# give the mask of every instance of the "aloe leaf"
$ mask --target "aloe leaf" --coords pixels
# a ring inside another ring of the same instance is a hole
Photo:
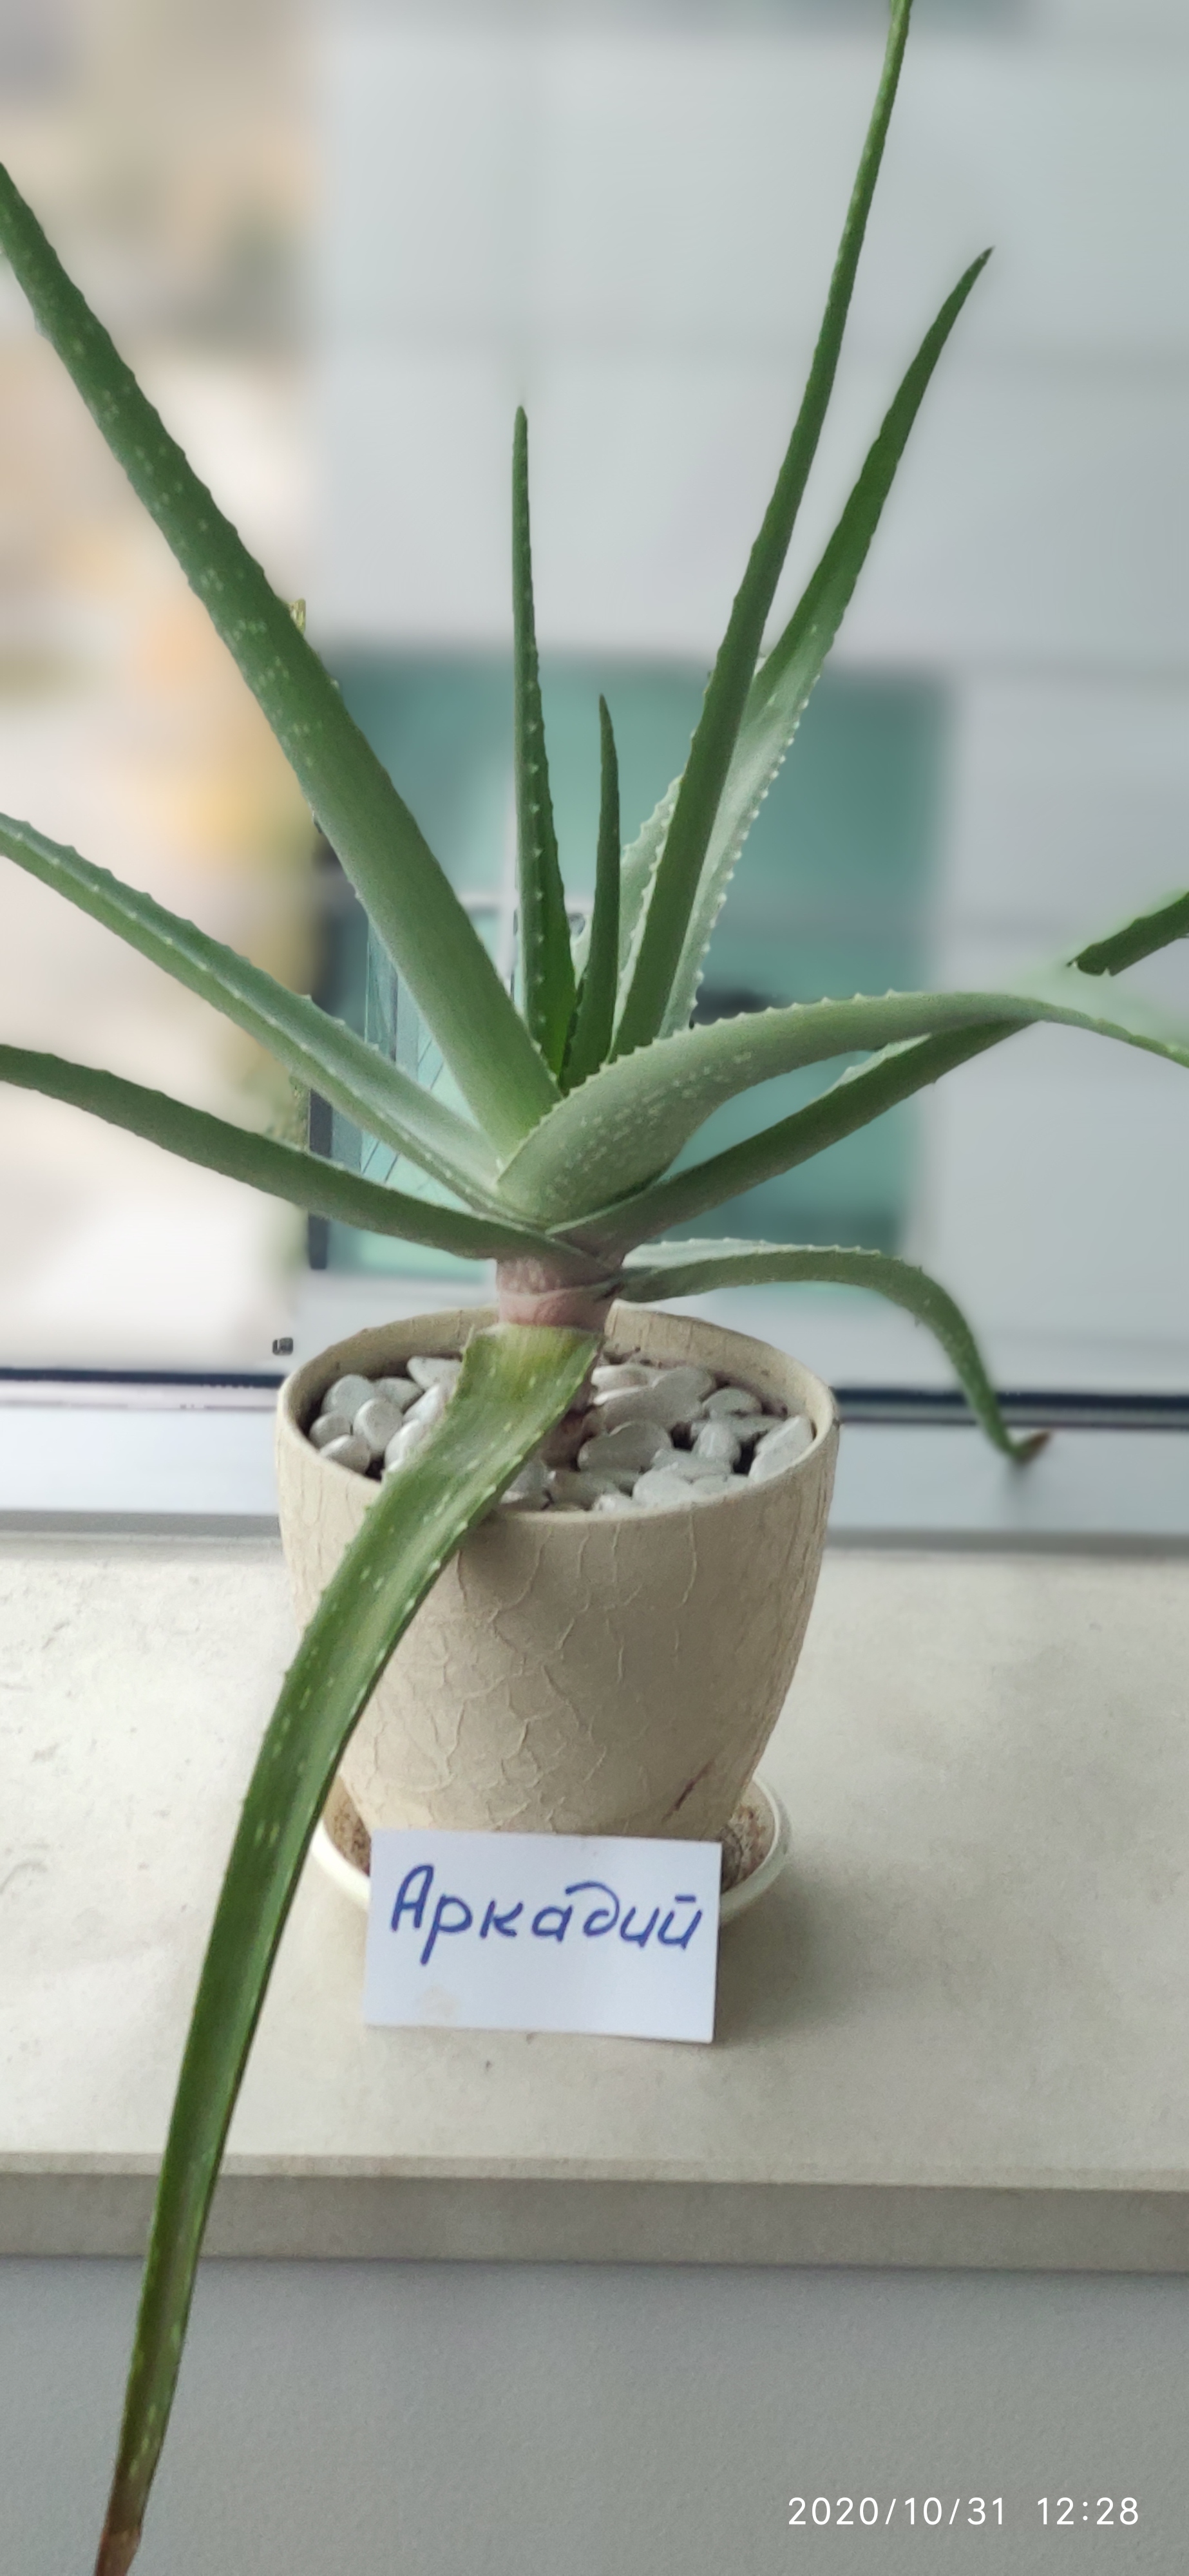
[[[0,852],[100,922],[251,1035],[304,1084],[321,1092],[366,1130],[397,1149],[461,1196],[487,1196],[496,1170],[486,1138],[340,1022],[151,898],[16,819],[0,815]]]
[[[885,61],[834,268],[823,319],[800,410],[710,678],[647,909],[640,946],[617,1034],[617,1051],[624,1054],[650,1041],[660,1029],[683,949],[712,828],[761,649],[763,636],[830,401],[857,269],[907,40],[912,0],[893,0]]]
[[[746,838],[790,745],[849,604],[927,387],[958,317],[989,257],[989,251],[972,263],[942,307],[890,405],[837,526],[788,625],[755,676],[714,823],[679,962],[661,1025],[663,1035],[687,1026],[695,1002],[705,954]]]
[[[599,1211],[583,1224],[583,1242],[608,1252],[624,1244],[635,1245],[709,1211],[742,1192],[794,1168],[864,1126],[949,1071],[1018,1031],[1021,1022],[1002,1021],[952,1034],[930,1037],[884,1050],[871,1062],[850,1070],[819,1097],[774,1125]]]
[[[823,1001],[752,1013],[683,1031],[604,1067],[550,1113],[500,1175],[500,1195],[536,1224],[580,1226],[608,1202],[657,1179],[693,1133],[724,1101],[773,1077],[839,1055],[996,1022],[1053,1022],[1083,1028],[1189,1065],[1189,1031],[1129,992],[1113,993],[1106,1008],[1100,979],[1069,969],[1050,969],[1001,992],[915,993]]]
[[[1086,975],[1116,975],[1189,934],[1189,892],[1182,892],[1149,911],[1133,918],[1116,930],[1082,949],[1071,963]]]
[[[658,1183],[655,1187],[615,1202],[583,1224],[584,1241],[608,1251],[625,1243],[635,1244],[707,1212],[740,1192],[794,1168],[864,1126],[977,1055],[1018,1033],[1024,1022],[999,1021],[952,1034],[899,1044],[848,1070],[817,1099],[756,1135]],[[1189,895],[1175,897],[1083,949],[1071,963],[1086,975],[1116,974],[1189,934]]]
[[[292,616],[196,474],[66,272],[7,172],[0,168],[0,243],[46,335],[237,663],[472,1109],[500,1151],[508,1151],[556,1097],[555,1087],[476,930],[379,760],[349,715],[338,690]]]
[[[554,1240],[499,1214],[487,1219],[377,1184],[299,1147],[263,1136],[131,1081],[47,1054],[0,1045],[0,1080],[67,1102],[193,1163],[219,1172],[313,1213],[368,1231],[395,1236],[469,1259],[546,1258],[564,1268],[580,1259]]]
[[[227,2131],[282,1933],[315,1827],[344,1748],[399,1640],[441,1569],[578,1391],[596,1346],[591,1336],[557,1329],[503,1325],[474,1336],[467,1349],[457,1390],[436,1432],[408,1465],[384,1482],[308,1625],[281,1691],[250,1783],[216,1911],[184,2054],[156,2199],[118,2453],[96,2576],[124,2576],[138,2545],[145,2507],[170,2412],[204,2229]]]
[[[516,414],[513,461],[514,735],[522,1010],[531,1033],[552,1072],[560,1072],[574,1007],[575,979],[550,789],[535,631],[528,476],[528,429],[522,408]]]
[[[639,945],[648,896],[659,862],[680,785],[680,778],[673,781],[634,841],[622,850],[620,866],[619,943],[620,988],[624,991]],[[575,936],[573,948],[576,972],[585,971],[593,924],[589,919]]]
[[[604,698],[599,698],[601,769],[600,812],[596,864],[596,881],[589,950],[566,1069],[567,1088],[573,1089],[603,1064],[610,1050],[618,981],[620,872],[620,821],[618,765],[612,721]]]
[[[865,1288],[906,1309],[931,1331],[953,1365],[980,1426],[1000,1452],[1020,1462],[1032,1456],[1048,1435],[1035,1433],[1018,1440],[1008,1430],[974,1335],[953,1298],[925,1272],[892,1256],[864,1249],[797,1247],[725,1241],[713,1244],[682,1242],[654,1246],[649,1254],[630,1259],[618,1295],[626,1302],[655,1302],[667,1298],[699,1295],[716,1288],[775,1283],[822,1282]]]

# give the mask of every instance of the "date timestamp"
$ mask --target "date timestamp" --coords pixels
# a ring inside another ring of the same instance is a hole
[[[894,2524],[932,2529],[963,2524],[970,2528],[1003,2529],[1005,2520],[1003,2495],[991,2497],[910,2494],[889,2499],[868,2495],[859,2496],[793,2495],[788,2498],[788,2528],[887,2528]],[[1035,2499],[1043,2529],[1085,2526],[1134,2528],[1140,2521],[1139,2501],[1132,2495],[1077,2498],[1069,2495],[1045,2496]]]
[[[1135,2527],[1139,2521],[1139,2503],[1133,2496],[1076,2499],[1070,2496],[1042,2497],[1037,2500],[1043,2527],[1068,2527],[1080,2525]]]
[[[896,2521],[927,2528],[952,2527],[962,2518],[969,2526],[1003,2527],[1003,2498],[957,2497],[952,2500],[936,2495],[911,2495],[884,2500],[871,2495],[859,2497],[790,2496],[788,2518],[790,2528],[824,2527],[831,2524],[838,2528],[886,2528]]]

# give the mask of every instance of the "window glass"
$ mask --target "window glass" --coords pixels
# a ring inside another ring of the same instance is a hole
[[[4,40],[0,149],[284,596],[307,595],[310,629],[507,971],[512,968],[507,462],[516,402],[530,411],[538,609],[555,791],[575,908],[590,888],[598,688],[616,712],[632,826],[677,767],[804,380],[875,75],[884,0],[637,0],[319,7],[247,0],[235,12],[18,10]],[[933,386],[838,648],[736,875],[711,957],[704,1006],[921,981],[996,987],[1183,886],[1189,789],[1188,403],[1182,246],[1189,221],[1189,18],[1169,0],[921,0],[836,397],[780,599],[788,607],[819,553],[902,369],[963,264],[996,245]],[[0,804],[152,890],[428,1070],[432,1057],[258,718],[9,285],[0,292]],[[1050,1030],[1015,1039],[846,1147],[723,1213],[740,1233],[879,1244],[925,1263],[962,1299],[1005,1383],[1173,1388],[1189,1383],[1189,1199],[1180,1185],[1189,1100],[1183,1071],[1090,1037]],[[0,1363],[266,1365],[278,1334],[322,1338],[446,1277],[443,1261],[315,1226],[49,1102],[0,1093]],[[284,1078],[192,999],[5,864],[0,1014],[6,1039],[91,1060],[284,1134],[305,1116]],[[849,1378],[945,1379],[927,1338],[868,1300],[770,1291],[739,1314]],[[1136,977],[1189,1023],[1189,946]],[[698,1153],[782,1105],[757,1094],[698,1140]],[[314,1141],[379,1162],[315,1101]]]
[[[320,346],[326,628],[362,711],[416,775],[446,720],[448,659],[459,717],[436,808],[457,864],[490,899],[508,859],[507,776],[492,656],[508,633],[506,452],[515,401],[530,410],[539,615],[561,796],[592,792],[593,688],[618,667],[661,694],[689,672],[691,706],[726,619],[807,366],[874,72],[874,22],[858,10],[671,7],[356,15],[329,46],[325,112],[333,183],[323,244]],[[1100,934],[1184,884],[1189,783],[1185,311],[1178,245],[1189,220],[1189,20],[1158,0],[1136,13],[1115,0],[919,11],[829,428],[782,596],[790,603],[815,558],[902,368],[963,264],[992,241],[996,253],[944,357],[835,656],[727,899],[710,972],[722,990],[791,991],[928,979],[989,989]],[[1189,1201],[1177,1182],[1189,1109],[1181,1070],[1085,1035],[1046,1030],[1015,1039],[923,1097],[910,1114],[728,1214],[741,1230],[889,1244],[933,1269],[965,1303],[1006,1383],[1179,1386],[1189,1377]],[[872,1303],[797,1292],[750,1301],[765,1327],[859,1376],[943,1376],[928,1340]],[[1183,946],[1135,978],[1189,1021],[1189,958]],[[485,860],[471,837],[486,796]],[[862,818],[881,817],[880,857]]]

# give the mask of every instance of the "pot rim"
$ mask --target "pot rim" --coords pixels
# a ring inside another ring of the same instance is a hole
[[[794,1477],[816,1466],[824,1449],[838,1439],[838,1413],[831,1388],[802,1363],[776,1346],[704,1319],[674,1314],[671,1310],[616,1301],[611,1307],[602,1339],[605,1346],[629,1357],[642,1322],[671,1323],[689,1343],[692,1358],[703,1335],[733,1346],[742,1383],[762,1382],[772,1374],[786,1377],[813,1426],[811,1446],[780,1475],[734,1493],[721,1491],[701,1502],[682,1501],[655,1507],[639,1518],[646,1525],[697,1512],[700,1519],[723,1505],[738,1510],[770,1499]],[[277,1391],[277,1443],[299,1444],[304,1464],[362,1486],[369,1500],[380,1490],[378,1482],[325,1457],[307,1439],[307,1424],[323,1394],[336,1377],[367,1358],[376,1364],[386,1347],[397,1358],[416,1352],[418,1333],[426,1333],[430,1350],[446,1352],[450,1338],[462,1343],[498,1319],[494,1306],[469,1306],[400,1317],[358,1331],[312,1356],[289,1374]],[[631,1516],[593,1516],[580,1506],[554,1506],[549,1511],[517,1516],[519,1526],[544,1533],[552,1526],[622,1529]]]

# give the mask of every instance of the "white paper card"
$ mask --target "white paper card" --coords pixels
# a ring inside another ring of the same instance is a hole
[[[373,1835],[363,2018],[373,2024],[609,2034],[707,2042],[713,2038],[721,1855],[718,1843],[537,1834],[380,1830]]]

